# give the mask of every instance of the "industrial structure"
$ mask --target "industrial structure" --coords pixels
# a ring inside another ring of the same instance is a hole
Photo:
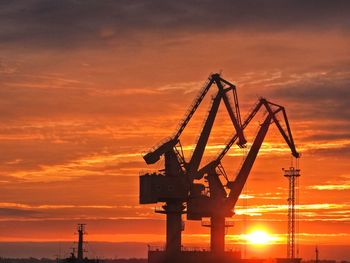
[[[166,214],[166,227],[167,231],[166,250],[169,254],[181,251],[181,247],[182,215],[185,209],[184,202],[188,201],[189,193],[193,193],[199,191],[197,185],[193,184],[193,180],[198,178],[198,170],[218,110],[221,100],[223,100],[238,136],[238,145],[243,148],[246,142],[241,126],[239,107],[235,86],[227,81],[221,78],[219,74],[213,74],[197,96],[177,130],[172,137],[150,151],[143,157],[147,164],[152,164],[158,161],[164,155],[165,165],[164,169],[159,173],[147,174],[140,176],[140,204],[148,204],[160,202],[166,202],[162,210],[157,212]],[[179,138],[195,112],[214,83],[216,84],[218,90],[213,100],[207,117],[190,160],[186,163]],[[230,90],[233,93],[234,103],[231,103],[227,94]]]
[[[296,191],[298,188],[298,179],[300,175],[300,169],[298,169],[298,162],[295,167],[291,167],[288,169],[284,169],[284,176],[288,178],[289,185],[288,192],[288,226],[287,249],[287,258],[294,260],[298,255],[297,245],[296,232],[298,223],[298,219],[296,210],[295,206],[298,199],[298,195]]]
[[[83,224],[81,223],[77,225],[77,236],[78,234],[77,250],[76,247],[73,247],[72,250],[70,257],[65,260],[64,261],[64,262],[85,263],[97,263],[100,261],[93,259],[89,259],[86,257],[84,257],[84,253],[88,251],[84,248],[85,241],[84,240],[84,235],[86,234],[85,229],[86,224]],[[77,256],[75,252],[75,251],[77,251]]]
[[[155,173],[147,173],[140,176],[140,204],[154,204],[158,202],[166,202],[161,210],[155,212],[166,214],[166,244],[165,251],[149,251],[149,262],[231,262],[240,260],[240,252],[234,251],[225,251],[225,229],[228,225],[225,219],[234,215],[234,208],[242,191],[271,123],[275,123],[285,141],[291,150],[293,157],[299,158],[299,154],[296,149],[287,117],[284,107],[261,98],[245,120],[241,123],[241,118],[236,87],[218,74],[212,74],[196,98],[173,136],[154,148],[143,157],[147,164],[156,163],[163,155],[164,159],[164,168]],[[200,168],[200,164],[221,102],[223,101],[228,112],[234,128],[234,134],[216,159]],[[247,140],[244,135],[244,130],[261,109],[265,110],[266,116],[250,149],[238,173],[233,181],[229,180],[221,161],[235,142],[241,148],[246,147]],[[190,160],[186,162],[179,137],[213,84],[217,85],[217,92],[213,99],[207,116]],[[187,213],[187,220],[203,220],[203,218],[210,218],[209,226],[211,230],[210,251],[188,251],[181,248],[181,233],[183,229],[182,214]],[[276,116],[281,113],[284,122],[284,126]],[[233,103],[227,94],[232,91]],[[204,178],[204,183],[196,181]],[[222,176],[226,183],[222,184]]]
[[[214,161],[203,167],[199,172],[200,175],[206,174],[205,178],[208,182],[209,192],[202,192],[196,196],[190,195],[187,208],[187,218],[191,220],[199,220],[205,217],[210,217],[211,226],[211,251],[224,252],[225,230],[225,217],[231,217],[238,199],[241,194],[245,184],[271,123],[275,123],[287,144],[290,148],[293,156],[298,159],[299,154],[296,150],[285,110],[282,106],[273,103],[261,98],[244,122],[242,128],[244,129],[263,106],[266,110],[267,115],[264,121],[261,125],[257,135],[234,181],[230,181],[221,165],[221,160],[238,137],[234,135],[226,146]],[[276,116],[281,112],[284,119],[286,130],[285,132]],[[226,185],[223,185],[219,177],[221,174],[226,181]]]

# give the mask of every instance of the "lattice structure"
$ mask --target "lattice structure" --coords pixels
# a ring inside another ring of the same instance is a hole
[[[297,241],[296,236],[298,232],[298,228],[297,215],[296,211],[295,206],[298,202],[298,188],[298,179],[300,175],[300,169],[293,167],[288,168],[290,169],[284,169],[284,176],[288,178],[289,182],[289,186],[288,205],[288,229],[287,252],[287,257],[294,260],[298,254],[296,250]]]

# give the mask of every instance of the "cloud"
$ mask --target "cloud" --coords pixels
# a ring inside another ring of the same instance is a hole
[[[315,139],[322,140],[333,137],[333,139],[340,139],[340,137],[348,139],[350,138],[349,131],[350,110],[347,103],[350,101],[350,73],[346,68],[342,70],[332,71],[310,74],[309,77],[305,76],[295,80],[285,85],[279,85],[270,91],[271,96],[277,97],[283,100],[290,105],[292,105],[293,116],[301,120],[313,121],[316,129],[317,129],[318,125],[323,125],[322,122],[326,120],[329,125],[328,130],[332,126],[331,122],[339,125],[342,121],[344,130],[343,129],[340,133],[336,131],[331,134],[319,134],[314,131],[312,135],[309,135],[309,139]]]
[[[321,157],[331,157],[329,156],[340,158],[348,158],[349,155],[350,157],[350,144],[348,143],[343,143],[343,145],[339,145],[335,147],[323,148],[319,147],[311,148],[309,150],[309,154],[314,154]]]
[[[109,229],[120,219],[158,218],[158,225],[164,224],[164,218],[153,213],[153,207],[138,207],[138,173],[145,165],[140,154],[162,138],[170,135],[210,71],[223,68],[228,80],[238,80],[239,98],[243,116],[257,95],[262,95],[286,106],[298,147],[304,153],[303,166],[307,178],[305,188],[312,182],[314,187],[347,169],[347,162],[339,162],[333,170],[330,162],[307,157],[348,156],[349,150],[349,66],[348,55],[349,1],[291,1],[256,0],[236,1],[193,0],[165,1],[158,0],[84,1],[52,1],[28,0],[24,1],[1,1],[0,6],[0,41],[4,58],[0,58],[0,142],[1,194],[3,220],[23,221],[23,230],[32,231],[26,238],[33,237],[46,219],[47,228],[38,238],[56,237],[58,231],[52,232],[52,220],[64,221],[69,232],[78,219],[94,220],[107,219],[111,221]],[[251,205],[249,212],[256,215],[252,220],[285,222],[286,206],[273,205],[286,201],[284,195],[275,193],[267,195],[263,191],[271,191],[280,184],[272,169],[280,162],[289,163],[289,151],[279,134],[271,128],[267,142],[261,149],[262,161],[258,157],[255,172],[260,176],[251,178],[248,198]],[[321,205],[302,207],[303,220],[349,221],[348,207],[325,207],[320,203],[337,202],[322,195],[304,194],[306,201]],[[215,154],[226,138],[225,132],[231,133],[232,125],[226,120],[218,123],[219,135],[209,142],[208,156]],[[188,154],[194,147],[190,135],[197,135],[196,128],[190,127],[182,142]],[[227,171],[231,169],[243,153],[235,150],[227,163]],[[157,226],[138,220],[139,230],[153,231]],[[335,198],[341,205],[346,191],[334,191]],[[125,221],[119,228],[127,233],[133,225]],[[330,187],[338,184],[332,181],[324,184]],[[40,216],[30,210],[41,212]],[[195,125],[201,122],[194,119]],[[30,218],[32,223],[24,222]]]
[[[307,188],[309,189],[316,190],[322,190],[320,191],[327,190],[331,191],[334,190],[340,190],[338,191],[345,190],[349,190],[350,188],[350,183],[349,176],[345,175],[342,175],[338,177],[328,181],[322,184],[309,185]]]
[[[132,38],[136,35],[141,35],[147,32],[155,33],[194,32],[231,30],[244,31],[250,30],[279,31],[299,29],[306,30],[322,30],[333,29],[348,30],[349,26],[348,14],[349,6],[349,1],[294,1],[290,0],[281,2],[272,0],[264,1],[250,0],[233,2],[228,0],[215,1],[211,0],[199,1],[195,0],[167,1],[158,0],[146,1],[99,1],[95,0],[81,1],[53,1],[32,0],[17,2],[2,2],[1,6],[0,19],[1,30],[0,39],[2,43],[18,43],[39,47],[70,48],[83,45],[105,45],[108,40],[113,39],[120,43],[125,36]]]
[[[41,213],[37,211],[23,209],[7,208],[0,208],[0,217],[12,217],[10,218],[17,217],[34,217],[39,215]]]
[[[311,189],[320,190],[349,190],[350,188],[350,183],[346,183],[348,184],[333,184],[317,185],[310,186],[307,188]]]
[[[301,220],[302,220],[308,217],[313,217],[316,221],[316,219],[321,220],[327,220],[327,217],[335,217],[330,220],[337,220],[337,219],[346,221],[350,219],[349,218],[348,210],[350,206],[349,204],[338,204],[321,203],[317,204],[301,204],[297,206]],[[271,214],[277,215],[282,213],[284,215],[288,209],[288,205],[282,205],[260,205],[252,207],[237,206],[234,212],[238,215],[243,215],[245,214],[251,216],[263,216],[264,214],[273,215]],[[339,214],[343,212],[345,213],[343,215]]]

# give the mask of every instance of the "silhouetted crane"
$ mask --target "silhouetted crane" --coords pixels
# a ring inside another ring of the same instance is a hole
[[[181,250],[181,239],[182,221],[181,216],[184,212],[185,206],[182,204],[188,200],[189,192],[193,189],[192,184],[193,180],[197,179],[198,169],[204,153],[209,137],[221,100],[223,100],[237,134],[238,144],[241,148],[245,146],[246,141],[243,134],[237,95],[235,86],[222,78],[217,74],[212,74],[207,83],[201,90],[180,124],[174,135],[159,146],[153,149],[143,157],[147,164],[151,164],[156,163],[163,155],[165,160],[164,169],[160,170],[162,173],[145,174],[140,176],[140,204],[148,204],[160,202],[165,202],[163,209],[156,212],[167,214],[167,234],[166,251],[171,252]],[[181,134],[204,98],[210,88],[215,83],[218,88],[218,90],[213,100],[207,117],[190,160],[186,163],[179,138]],[[232,105],[227,94],[231,90],[233,93],[234,103]]]
[[[224,252],[225,228],[225,217],[230,217],[234,214],[233,210],[243,189],[252,167],[269,128],[270,124],[274,122],[291,150],[292,154],[295,158],[299,158],[299,154],[296,149],[289,124],[284,107],[273,103],[261,98],[258,103],[243,123],[242,127],[244,130],[263,105],[267,112],[267,116],[262,124],[249,152],[242,165],[234,181],[229,181],[224,169],[220,169],[221,165],[221,161],[230,148],[237,139],[237,134],[232,137],[226,146],[221,152],[216,159],[198,171],[198,176],[195,178],[201,178],[206,174],[205,178],[208,182],[209,188],[209,195],[203,193],[204,185],[198,184],[194,187],[198,190],[192,191],[187,206],[187,218],[191,220],[200,220],[204,217],[210,217],[211,237],[211,250],[217,252]],[[280,112],[282,112],[287,131],[285,131],[276,116]],[[219,177],[221,171],[228,183],[224,186]],[[229,190],[229,193],[226,192],[225,187]]]

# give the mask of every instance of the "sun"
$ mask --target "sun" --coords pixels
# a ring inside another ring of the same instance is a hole
[[[272,242],[276,239],[265,231],[260,230],[256,230],[246,235],[244,235],[244,238],[248,243],[258,245],[264,245],[274,243]]]

